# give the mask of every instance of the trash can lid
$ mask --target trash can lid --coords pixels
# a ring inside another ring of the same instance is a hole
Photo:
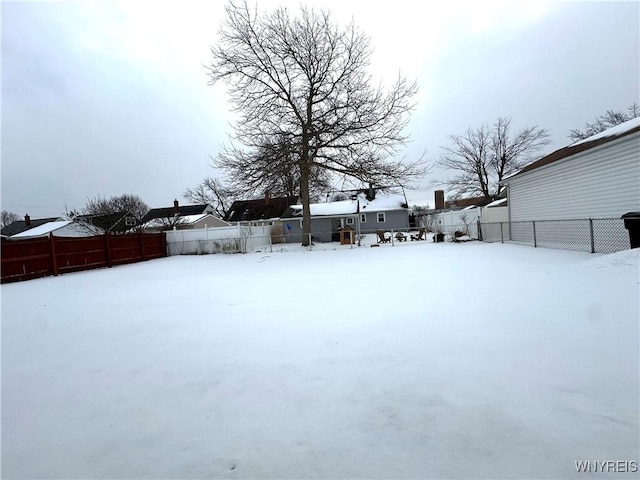
[[[640,211],[635,211],[637,212],[628,212],[624,214],[619,218],[623,219],[640,219]]]

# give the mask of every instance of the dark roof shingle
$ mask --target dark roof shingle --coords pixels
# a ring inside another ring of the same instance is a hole
[[[144,223],[157,218],[171,218],[175,216],[175,207],[156,208],[149,210],[140,223]],[[196,215],[206,213],[208,208],[210,209],[210,206],[206,204],[201,204],[197,205],[187,205],[178,207],[178,216]]]
[[[100,215],[79,215],[75,217],[75,220],[82,221],[98,227],[106,231],[115,232],[122,232],[136,225],[126,225],[125,217],[131,217],[136,218],[128,212],[115,212],[115,213]]]
[[[254,200],[241,200],[233,202],[223,220],[230,222],[253,221],[281,217],[290,205],[295,205],[298,201],[298,196],[290,196],[286,197],[280,197],[267,199],[263,198]]]

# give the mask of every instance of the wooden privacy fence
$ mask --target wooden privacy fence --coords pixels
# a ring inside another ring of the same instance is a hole
[[[164,233],[140,233],[129,235],[106,235],[87,237],[58,237],[51,235],[49,237],[20,240],[3,240],[1,247],[1,282],[5,283],[47,276],[137,262],[166,256],[166,237]]]

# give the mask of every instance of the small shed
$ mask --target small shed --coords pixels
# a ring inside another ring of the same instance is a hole
[[[351,227],[347,225],[339,229],[340,241],[340,245],[347,245],[355,243],[355,230]]]

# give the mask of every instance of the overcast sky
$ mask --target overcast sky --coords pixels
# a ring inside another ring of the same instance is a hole
[[[129,0],[97,2],[2,2],[2,136],[1,141],[2,209],[36,217],[59,215],[70,209],[81,208],[89,197],[137,193],[150,207],[170,206],[175,198],[186,204],[183,191],[217,172],[210,167],[210,156],[215,156],[231,132],[229,106],[224,84],[209,87],[203,65],[209,63],[209,52],[225,14],[223,1],[148,2]],[[419,82],[420,94],[408,128],[413,140],[403,155],[413,159],[426,150],[428,158],[436,159],[450,136],[495,120],[499,115],[511,116],[516,127],[537,125],[550,130],[553,142],[547,152],[569,144],[568,132],[610,109],[622,110],[640,99],[640,2],[455,2],[317,0],[308,4],[332,10],[334,20],[343,25],[351,19],[371,38],[375,53],[371,73],[378,79],[391,79],[400,73]],[[407,194],[411,203],[433,205],[433,181],[451,174],[435,170]],[[299,1],[260,0],[257,7],[262,10],[284,4],[297,11]]]

